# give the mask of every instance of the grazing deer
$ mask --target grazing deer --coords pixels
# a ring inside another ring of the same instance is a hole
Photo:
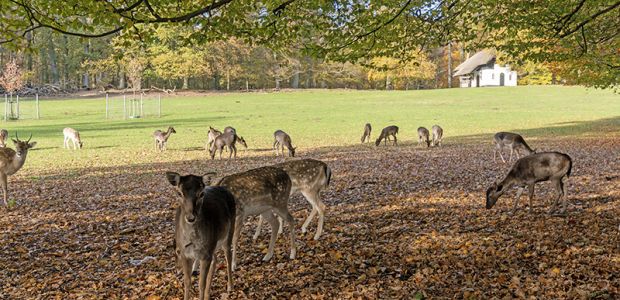
[[[210,126],[208,132],[208,140],[206,146],[205,144],[205,149],[206,151],[210,151],[213,143],[218,136],[222,135],[222,132]]]
[[[432,129],[432,146],[437,146],[435,145],[441,146],[441,144],[443,136],[443,129],[438,125],[433,125],[431,131]]]
[[[570,176],[572,167],[572,159],[568,155],[557,152],[544,152],[537,153],[518,159],[509,172],[501,182],[494,183],[486,192],[486,208],[489,209],[493,207],[500,196],[513,185],[519,187],[512,211],[516,211],[518,201],[526,186],[529,188],[529,209],[531,212],[535,183],[543,181],[552,181],[555,185],[558,195],[549,213],[553,213],[557,208],[559,199],[563,196],[563,204],[562,213],[566,212],[566,196],[562,179]]]
[[[370,123],[366,123],[365,127],[364,128],[364,132],[361,138],[361,143],[370,142],[370,136],[372,128]]]
[[[15,150],[7,147],[3,148],[0,148],[0,183],[2,186],[3,194],[3,198],[5,206],[8,205],[8,181],[7,183],[8,176],[12,175],[22,168],[26,160],[28,150],[36,146],[36,142],[29,143],[32,137],[32,134],[27,141],[20,141],[16,132],[16,139],[12,140],[15,146]]]
[[[245,140],[241,137],[237,136],[234,132],[227,132],[229,133],[224,133],[216,138],[211,149],[210,155],[213,160],[218,149],[219,151],[219,158],[221,159],[222,152],[225,146],[229,149],[229,160],[234,153],[234,158],[236,159],[237,150],[236,146],[236,142],[238,142],[246,148],[247,148],[247,144]]]
[[[417,129],[418,137],[418,144],[419,146],[423,144],[421,143],[425,143],[427,144],[427,148],[430,147],[430,143],[429,132],[425,127],[420,127]]]
[[[5,129],[1,129],[0,132],[0,147],[4,148],[5,146],[6,148],[6,141],[8,137],[9,134],[7,130]]]
[[[191,283],[192,265],[194,261],[200,261],[199,299],[209,299],[213,273],[216,268],[217,250],[223,249],[227,266],[227,288],[228,292],[232,291],[232,240],[234,231],[236,210],[234,197],[225,187],[206,187],[203,177],[192,175],[183,176],[173,172],[166,172],[166,177],[170,184],[174,186],[179,198],[179,206],[176,210],[175,221],[175,249],[177,260],[182,266],[184,281],[184,299],[189,299],[191,294]]]
[[[278,151],[281,146],[281,150],[282,156],[284,156],[283,151],[285,146],[288,149],[290,158],[295,156],[295,151],[297,147],[293,147],[291,139],[289,135],[285,132],[281,130],[278,130],[274,132],[274,138],[275,140],[273,146],[276,152],[276,156],[278,156]]]
[[[172,133],[176,133],[175,129],[172,127],[168,127],[167,131],[165,133],[160,130],[156,130],[153,134],[153,136],[155,140],[155,144],[156,150],[162,151],[166,150],[166,146],[167,142]]]
[[[289,212],[287,207],[291,188],[291,180],[288,175],[283,169],[269,166],[259,168],[227,176],[220,180],[216,185],[225,187],[229,189],[235,197],[237,205],[237,211],[235,227],[235,232],[233,238],[233,270],[235,269],[237,260],[237,248],[243,221],[249,216],[260,215],[270,224],[272,229],[271,238],[267,254],[263,257],[263,261],[267,261],[272,258],[280,224],[273,214],[275,214],[286,222],[290,231],[290,259],[294,259],[296,255],[295,236],[295,224],[293,216]]]
[[[236,129],[230,126],[227,126],[226,128],[225,126],[224,133],[228,133],[230,132],[236,134]]]
[[[507,147],[510,148],[510,154],[509,163],[512,159],[513,153],[515,151],[518,159],[520,155],[519,150],[520,149],[524,150],[527,154],[527,155],[535,153],[537,151],[530,148],[521,135],[515,133],[505,132],[499,132],[494,135],[494,140],[496,144],[496,147],[494,151],[494,163],[496,160],[496,153],[499,152],[500,157],[504,163],[506,162],[502,154],[503,148]]]
[[[291,195],[300,192],[312,206],[312,210],[302,226],[302,233],[306,233],[310,223],[317,213],[319,217],[318,221],[317,230],[314,236],[314,240],[318,240],[323,230],[325,211],[325,206],[321,200],[320,195],[321,190],[327,187],[330,182],[332,173],[330,168],[324,162],[312,159],[303,159],[301,160],[294,160],[274,165],[285,170],[291,179],[292,183]],[[257,229],[252,239],[256,240],[260,234],[262,223],[262,217],[259,219]]]
[[[68,149],[69,147],[69,141],[71,141],[73,145],[73,149],[76,150],[79,145],[79,149],[82,149],[83,145],[83,143],[81,140],[79,132],[77,130],[70,128],[65,128],[63,129],[64,139],[64,148]]]
[[[382,139],[383,141],[384,139],[384,145],[387,145],[387,141],[389,140],[389,136],[391,136],[394,138],[393,145],[397,145],[397,141],[396,134],[397,134],[399,130],[398,126],[392,125],[393,126],[388,126],[384,128],[381,132],[380,136],[378,138],[375,143],[378,147]]]

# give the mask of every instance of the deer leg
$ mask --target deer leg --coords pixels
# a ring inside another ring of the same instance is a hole
[[[276,208],[275,211],[281,219],[282,218],[287,223],[289,231],[290,237],[290,254],[289,258],[291,259],[295,259],[296,255],[295,229],[295,222],[293,217],[285,206],[284,208]]]
[[[518,205],[518,202],[524,190],[524,187],[519,187],[517,194],[512,211],[513,214],[516,210]]]
[[[559,201],[559,200],[562,196],[562,193],[561,180],[555,180],[555,184],[556,188],[557,196],[554,200],[551,209],[549,210],[549,214],[551,214],[555,212],[557,208]]]
[[[234,157],[236,160],[237,150],[235,145],[232,145],[232,149],[234,152]]]
[[[319,218],[317,226],[317,230],[314,237],[317,241],[322,233],[322,231],[324,220],[324,215],[325,205],[321,202],[320,197],[320,191],[313,191],[311,192],[301,192],[304,196],[312,206],[312,210],[310,214],[307,218],[302,227],[302,232],[305,233],[311,221],[318,212]]]
[[[189,300],[191,296],[191,265],[192,261],[191,260],[184,257],[182,257],[181,260],[182,267],[183,271],[184,287],[184,300]]]
[[[509,162],[513,161],[512,160],[513,152],[514,152],[514,148],[512,146],[510,149],[510,155]]]
[[[531,212],[533,210],[533,206],[534,190],[535,183],[531,183],[529,186],[529,205],[528,210]]]
[[[397,139],[396,135],[393,135],[394,139],[394,145],[397,145]]]
[[[279,223],[275,217],[274,216],[271,210],[268,211],[261,214],[261,216],[270,224],[272,232],[271,233],[271,238],[269,244],[268,253],[263,257],[263,261],[268,261],[272,258],[274,251],[275,245],[277,238],[279,227]]]
[[[262,228],[263,220],[262,215],[260,215],[257,224],[257,226],[256,230],[252,238],[253,240],[257,240],[257,239],[259,236]]]
[[[228,160],[230,160],[233,154],[233,151],[232,146],[229,146],[227,147],[229,151],[229,156]]]
[[[217,261],[217,255],[216,251],[213,251],[213,253],[211,257],[211,261],[210,266],[207,267],[208,272],[207,273],[206,283],[200,287],[204,287],[203,297],[199,299],[206,299],[208,300],[210,297],[210,289],[213,277],[214,270],[216,269]],[[207,261],[205,264],[208,264],[208,259]]]
[[[275,140],[273,146],[274,151],[275,149],[276,155],[277,157],[278,155],[278,154],[276,146],[278,142],[276,141],[278,140]]]
[[[229,235],[223,247],[224,248],[225,256],[227,271],[227,292],[231,292],[233,287],[232,272],[231,274],[232,266],[231,267],[232,259],[232,248],[231,250],[232,242],[232,228],[230,228]]]
[[[64,137],[63,148],[65,148],[66,150],[67,146],[67,137]]]
[[[563,200],[562,208],[561,210],[561,214],[565,214],[567,209],[567,199],[566,194],[564,189],[564,185],[561,178],[557,180],[559,181],[558,185],[560,188],[561,196]]]
[[[8,206],[8,200],[7,202],[8,194],[8,190],[7,175],[2,172],[0,174],[0,184],[2,185],[3,195],[4,205],[7,206]]]
[[[234,271],[236,267],[237,257],[237,252],[238,242],[242,225],[244,225],[242,223],[244,216],[242,213],[238,212],[235,221],[233,238],[232,243],[232,270]]]

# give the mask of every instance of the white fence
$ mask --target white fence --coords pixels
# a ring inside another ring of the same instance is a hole
[[[39,98],[38,94],[33,97],[21,97],[18,95],[8,95],[4,94],[4,109],[3,120],[7,121],[8,120],[33,119],[40,119],[40,113]]]
[[[146,94],[134,95],[110,96],[106,94],[105,102],[106,108],[106,119],[123,119],[144,118],[161,117],[161,95],[144,95]]]

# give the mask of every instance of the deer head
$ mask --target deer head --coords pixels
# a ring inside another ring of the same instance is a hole
[[[247,144],[243,137],[238,137],[238,142],[246,148],[247,148]]]
[[[486,192],[486,209],[489,209],[493,207],[500,196],[504,193],[503,186],[502,184],[494,183],[493,186],[488,188]]]
[[[37,142],[34,142],[30,143],[31,137],[32,139],[32,133],[30,136],[28,140],[27,141],[23,141],[19,140],[17,133],[16,134],[15,139],[11,139],[15,145],[16,157],[20,158],[26,155],[29,149],[30,149],[36,146]]]
[[[204,195],[204,190],[207,184],[205,182],[205,177],[208,184],[211,180],[211,176],[216,173],[209,173],[202,176],[191,175],[183,176],[175,172],[166,172],[166,177],[170,184],[174,186],[179,197],[179,202],[183,217],[187,223],[192,224],[196,221],[196,217],[202,203],[202,199]]]
[[[297,147],[293,147],[289,150],[291,151],[289,152],[291,157],[294,157],[295,155],[295,151]]]

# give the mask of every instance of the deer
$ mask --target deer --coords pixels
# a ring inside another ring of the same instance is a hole
[[[309,225],[318,212],[318,218],[317,230],[314,236],[314,240],[318,240],[322,234],[324,222],[325,210],[325,206],[321,200],[320,195],[321,190],[327,188],[331,180],[332,172],[328,165],[321,161],[313,159],[304,159],[300,160],[294,160],[274,165],[274,167],[279,167],[286,171],[292,182],[291,195],[300,192],[312,206],[312,210],[302,226],[302,233],[306,233]],[[256,231],[252,240],[256,240],[260,234],[261,228],[263,221],[261,216],[258,222]]]
[[[562,179],[565,177],[570,177],[573,163],[571,157],[567,154],[556,152],[542,152],[526,156],[517,160],[503,180],[495,183],[486,190],[486,208],[491,209],[497,201],[510,187],[515,186],[519,187],[511,214],[516,211],[519,199],[526,186],[529,190],[529,211],[532,211],[532,202],[534,195],[534,187],[537,182],[552,181],[555,185],[556,190],[558,194],[549,213],[550,215],[556,211],[559,199],[563,197],[563,207],[560,213],[565,213],[567,204],[566,199],[566,195]]]
[[[428,147],[430,147],[429,131],[424,127],[420,127],[417,129],[418,137],[418,145],[420,146],[423,144],[421,143],[426,143],[428,149]]]
[[[237,211],[235,223],[235,231],[233,237],[233,254],[232,265],[233,271],[236,267],[237,257],[237,249],[243,221],[250,216],[259,215],[270,224],[272,231],[267,254],[263,257],[263,261],[268,261],[273,257],[275,244],[279,230],[280,224],[273,214],[275,214],[287,223],[290,233],[290,259],[296,258],[295,233],[295,222],[287,207],[292,184],[288,174],[283,169],[270,166],[266,166],[230,175],[221,179],[216,185],[228,188],[235,197],[237,206]]]
[[[175,129],[174,128],[169,126],[166,132],[165,133],[160,130],[156,130],[153,134],[153,136],[155,140],[155,144],[156,150],[162,151],[166,150],[166,147],[167,141],[171,135],[171,134],[176,133]]]
[[[234,153],[234,158],[236,159],[237,150],[236,146],[236,142],[238,142],[242,145],[247,149],[247,144],[245,140],[241,137],[237,136],[235,132],[227,132],[229,133],[224,133],[215,139],[210,152],[211,159],[213,160],[218,149],[219,151],[219,157],[221,160],[223,150],[225,146],[229,149],[229,160]]]
[[[231,293],[233,285],[232,273],[232,242],[235,225],[236,205],[234,196],[225,187],[212,187],[206,185],[204,176],[189,175],[183,176],[175,172],[166,172],[166,178],[173,187],[178,195],[178,204],[175,215],[175,249],[177,260],[180,264],[183,272],[184,290],[184,300],[190,299],[191,293],[191,287],[192,263],[200,261],[199,299],[210,299],[210,288],[214,271],[217,265],[217,251],[221,248],[224,252],[227,269],[227,291]]]
[[[438,125],[433,125],[431,130],[432,132],[432,146],[441,146],[441,144],[443,136],[443,128]]]
[[[206,146],[205,144],[205,149],[206,151],[210,151],[212,147],[212,145],[216,137],[217,138],[220,134],[221,136],[222,132],[210,126],[208,132],[208,140]]]
[[[284,156],[283,151],[285,146],[288,150],[290,158],[295,156],[295,152],[297,147],[293,147],[291,139],[289,135],[285,132],[281,130],[276,130],[274,133],[274,140],[273,148],[275,149],[276,153],[276,158],[279,155],[278,151],[281,146],[281,150],[282,156]]]
[[[513,161],[512,160],[513,152],[516,152],[517,158],[518,159],[520,155],[519,150],[521,149],[529,155],[535,153],[536,150],[530,148],[521,135],[515,133],[505,132],[499,132],[494,135],[494,139],[496,146],[494,150],[494,162],[496,162],[496,155],[498,151],[500,156],[500,157],[505,164],[506,162],[502,154],[503,148],[507,147],[510,148],[510,155],[509,162]]]
[[[5,129],[0,129],[0,147],[4,148],[5,146],[6,148],[6,141],[9,135],[8,131]]]
[[[236,134],[236,129],[230,126],[228,126],[224,128],[224,133],[228,133],[231,132],[235,134]]]
[[[15,150],[7,147],[3,148],[0,148],[0,183],[2,186],[3,194],[3,198],[5,206],[8,206],[8,184],[7,180],[9,176],[14,174],[22,168],[25,163],[28,152],[28,150],[36,146],[37,142],[30,142],[32,134],[27,141],[21,141],[16,132],[15,139],[12,140],[15,146]]]
[[[389,140],[389,136],[391,136],[394,138],[393,145],[397,145],[397,141],[396,134],[397,134],[399,130],[398,126],[393,125],[385,127],[382,131],[380,135],[377,139],[375,143],[376,146],[380,146],[381,140],[384,140],[384,145],[387,145],[387,141]]]
[[[70,149],[69,145],[69,141],[71,141],[73,145],[73,150],[76,150],[79,146],[79,150],[83,148],[83,143],[81,139],[80,135],[78,131],[72,128],[65,128],[63,129],[64,139],[64,148],[66,149]]]
[[[372,128],[370,123],[366,123],[364,128],[364,132],[361,138],[361,142],[362,144],[366,142],[370,142],[370,136]]]

